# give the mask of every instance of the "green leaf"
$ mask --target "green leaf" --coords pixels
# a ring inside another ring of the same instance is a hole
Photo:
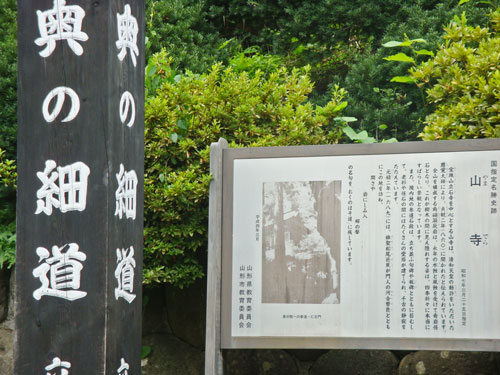
[[[383,138],[382,143],[396,143],[399,141],[395,138],[389,138],[391,139],[386,139],[388,140],[384,139]]]
[[[337,105],[334,109],[335,112],[338,112],[346,108],[347,104],[348,104],[347,101],[344,101]]]
[[[349,139],[353,140],[357,139],[357,133],[349,126],[347,126],[343,128],[344,135],[345,134]]]
[[[171,139],[173,143],[177,143],[178,139],[178,135],[177,133],[173,133],[170,135],[170,139]]]
[[[458,4],[459,5],[461,5],[470,1],[471,0],[460,0]]]
[[[434,53],[431,51],[424,49],[419,50],[414,52],[419,55],[423,55],[434,56]]]
[[[342,116],[340,117],[336,117],[335,120],[337,121],[352,122],[357,121],[357,118],[353,117],[350,117]]]
[[[389,41],[389,42],[382,44],[382,46],[388,48],[400,46],[403,42],[395,41]]]
[[[382,124],[377,127],[381,130],[383,130],[387,129],[387,125],[386,124]]]
[[[423,43],[427,42],[423,39],[413,39],[411,40],[407,40],[401,43],[401,46],[410,46],[414,43]]]
[[[404,46],[403,47],[407,46],[411,46],[413,43],[414,42],[410,40],[406,40],[406,41],[401,43],[400,46]]]
[[[399,54],[392,55],[388,57],[383,58],[388,61],[393,61],[408,62],[415,63],[415,62],[413,58],[408,56],[404,53],[397,53]]]
[[[233,39],[232,37],[231,39],[229,39],[222,43],[218,48],[220,50],[226,47]]]
[[[302,54],[303,50],[304,52],[305,46],[301,44],[296,48],[295,48],[293,52],[294,52],[294,54],[298,55]]]
[[[181,75],[177,75],[174,77],[174,81],[177,83],[179,83],[181,80],[182,76]]]
[[[365,139],[369,137],[367,131],[365,130],[360,131],[357,135],[357,138],[361,140]]]
[[[177,123],[177,127],[182,130],[187,130],[187,122],[183,119],[178,119],[176,125]]]
[[[144,345],[143,345],[141,349],[141,359],[145,359],[146,358],[150,355],[152,350],[150,346]]]
[[[392,78],[390,82],[407,83],[415,83],[415,81],[412,77],[408,76],[396,76]]]
[[[374,137],[370,137],[365,129],[359,133],[358,134],[358,140],[362,143],[376,143],[376,139]]]
[[[151,64],[147,66],[147,75],[148,77],[152,77],[156,72],[157,68],[156,66]]]
[[[364,130],[358,133],[357,133],[349,126],[344,126],[343,131],[349,139],[353,140],[354,141],[358,141],[361,143],[374,143],[376,142],[375,138],[368,136],[368,133]]]

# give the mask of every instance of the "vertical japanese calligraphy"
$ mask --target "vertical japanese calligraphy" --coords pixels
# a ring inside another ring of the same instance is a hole
[[[133,220],[136,218],[137,194],[137,188],[138,180],[136,172],[133,170],[129,171],[125,171],[123,164],[120,164],[120,170],[116,177],[118,183],[118,187],[115,193],[116,203],[115,214],[120,219],[124,216]]]
[[[124,358],[121,358],[120,361],[120,366],[117,370],[116,373],[119,375],[129,375],[128,369],[129,370],[130,369],[130,365],[126,362]]]
[[[16,278],[17,292],[15,374],[82,375],[90,373],[140,374],[141,303],[144,131],[144,56],[144,1],[110,1],[38,0],[34,2],[18,1],[19,112],[18,143],[18,184]]]
[[[79,251],[79,246],[75,243],[71,243],[61,247],[53,246],[51,254],[46,248],[41,247],[37,248],[36,252],[39,257],[39,266],[33,270],[33,276],[40,279],[42,286],[33,292],[33,296],[37,301],[43,296],[54,296],[72,301],[86,296],[87,292],[80,290],[80,280],[83,263],[87,258],[84,252]]]
[[[47,95],[43,102],[42,107],[42,111],[44,118],[47,123],[51,123],[58,117],[61,112],[64,103],[67,95],[71,100],[71,109],[68,115],[60,122],[67,122],[71,121],[76,118],[80,110],[80,100],[78,94],[72,89],[68,87],[63,86],[59,86],[51,90]],[[52,111],[53,112],[49,112],[49,107],[55,96],[56,99],[56,103]]]
[[[75,211],[84,211],[86,207],[88,180],[90,169],[84,162],[76,162],[70,165],[56,168],[56,162],[48,159],[45,163],[45,168],[43,172],[37,172],[36,175],[43,185],[37,191],[36,195],[37,199],[37,206],[35,214],[45,213],[47,215],[52,215],[53,208],[60,209],[61,212]]]
[[[122,61],[127,54],[127,48],[130,52],[130,57],[133,63],[134,67],[137,65],[137,61],[136,56],[139,56],[139,50],[137,46],[137,37],[139,30],[137,19],[131,13],[131,8],[129,4],[126,4],[124,8],[124,13],[122,14],[117,13],[117,29],[118,39],[116,42],[116,46],[120,51],[118,55],[119,60]]]
[[[252,329],[252,317],[253,295],[253,277],[252,266],[248,265],[248,266],[243,265],[239,267],[239,278],[238,301],[238,325],[240,329]]]
[[[134,249],[131,245],[131,247],[127,249],[116,249],[117,261],[117,265],[115,271],[115,277],[118,285],[115,289],[115,299],[121,298],[125,299],[130,304],[136,297],[136,295],[132,293],[134,289],[134,270],[136,266],[136,262],[134,258]]]
[[[129,119],[126,125],[129,127],[132,127],[135,121],[135,102],[133,97],[130,92],[127,91],[122,94],[120,101],[120,120],[124,125],[128,117]]]
[[[70,375],[69,370],[71,367],[71,363],[67,361],[63,361],[58,357],[57,356],[53,358],[52,363],[46,366],[45,369],[47,371],[46,375],[55,375],[59,374],[64,375]]]
[[[37,10],[38,24],[40,35],[34,42],[39,46],[47,45],[45,49],[39,52],[40,56],[45,58],[51,55],[55,51],[57,40],[66,40],[72,51],[78,56],[83,55],[83,46],[77,41],[87,41],[89,37],[86,33],[82,31],[82,25],[85,14],[84,9],[77,5],[66,5],[66,0],[54,0],[53,8],[43,11]]]

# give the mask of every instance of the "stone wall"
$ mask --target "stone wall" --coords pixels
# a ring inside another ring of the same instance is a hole
[[[405,351],[361,350],[228,350],[224,353],[225,373],[229,375],[409,375],[500,375],[500,353],[473,352],[425,351],[410,352]],[[147,288],[145,292],[143,326],[143,345],[150,347],[152,352],[142,361],[142,375],[192,375],[203,374],[204,366],[204,330],[206,287],[204,282],[200,281],[193,286],[182,290],[166,286]],[[12,360],[13,322],[12,301],[13,279],[9,272],[0,270],[0,317],[3,321],[0,325],[0,375],[12,375]]]
[[[13,300],[13,293],[10,293],[11,288],[14,284],[13,279],[14,274],[7,270],[0,269],[0,375],[13,375],[13,355],[14,323]]]

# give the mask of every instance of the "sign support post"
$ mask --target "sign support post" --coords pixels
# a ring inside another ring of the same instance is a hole
[[[206,335],[205,362],[205,375],[223,375],[223,359],[221,351],[221,338],[220,331],[221,325],[220,318],[221,278],[222,222],[222,162],[223,150],[227,149],[228,145],[226,140],[222,138],[216,143],[212,143],[210,151],[210,168],[212,175],[212,179],[210,183],[209,218],[208,268],[209,270],[207,277],[207,304]]]
[[[82,375],[87,374],[140,374],[141,346],[143,199],[144,127],[144,1],[39,0],[18,2],[19,107],[16,294],[15,375],[36,374]]]

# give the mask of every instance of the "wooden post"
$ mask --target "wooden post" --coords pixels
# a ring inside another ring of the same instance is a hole
[[[16,302],[15,375],[58,374],[73,375],[96,374],[140,374],[141,344],[143,200],[144,126],[144,1],[102,0],[49,0],[23,1],[18,2],[19,101]]]
[[[209,213],[209,234],[208,251],[207,284],[207,304],[206,327],[205,364],[205,375],[223,375],[223,360],[221,351],[220,312],[221,277],[222,211],[222,182],[223,150],[228,147],[227,141],[221,137],[217,143],[212,143],[210,149],[210,169],[212,176],[210,184]]]

